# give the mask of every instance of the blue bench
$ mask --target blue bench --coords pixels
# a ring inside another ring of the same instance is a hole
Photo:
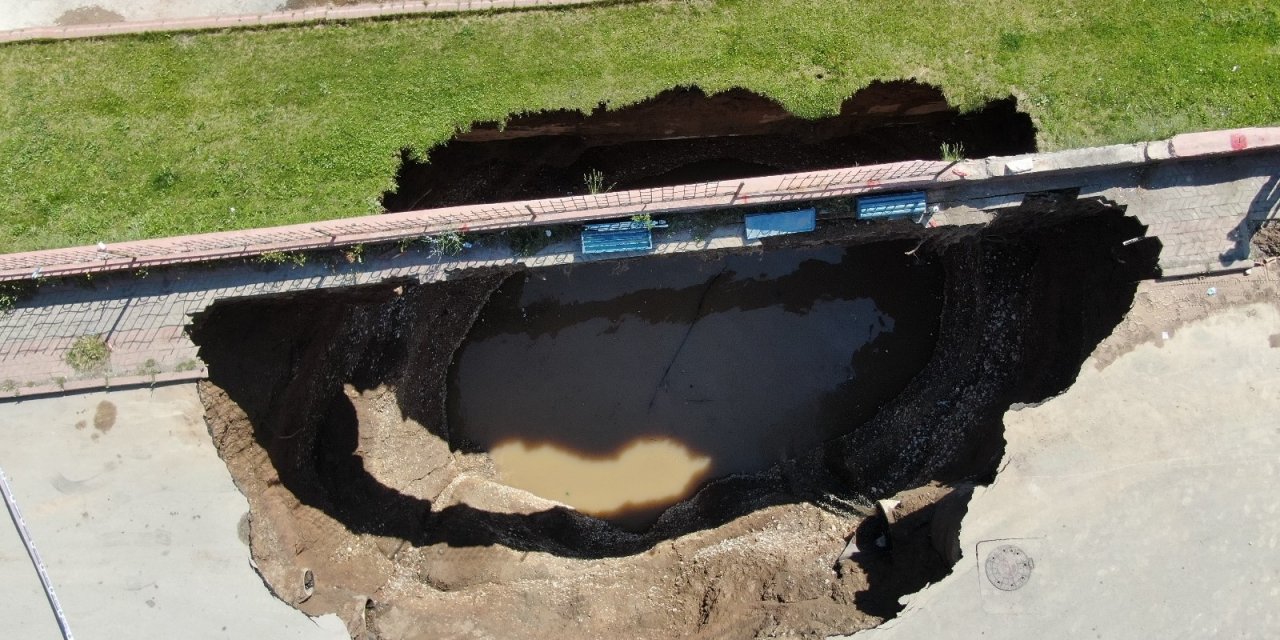
[[[810,208],[801,210],[773,213],[753,214],[744,216],[745,229],[746,237],[748,241],[769,237],[813,231],[816,227],[816,209]]]
[[[668,224],[664,221],[654,221],[649,224],[633,221],[584,225],[581,240],[582,254],[594,254],[624,252],[648,251],[653,249],[651,228],[665,228]]]
[[[922,216],[927,212],[926,193],[921,191],[857,197],[857,219],[885,219]]]

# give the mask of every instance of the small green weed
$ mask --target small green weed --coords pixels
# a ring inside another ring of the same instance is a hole
[[[139,375],[148,376],[154,376],[162,372],[156,360],[148,358],[143,364],[138,367],[137,372]]]
[[[101,336],[96,334],[83,336],[75,340],[65,356],[65,360],[73,369],[82,374],[93,373],[100,373],[105,369],[110,357],[110,349]]]
[[[365,252],[365,244],[359,243],[348,248],[344,253],[346,260],[350,263],[363,263],[363,256]]]
[[[514,254],[519,257],[529,257],[534,255],[556,241],[556,233],[548,228],[518,228],[504,232],[508,245]]]
[[[0,313],[6,314],[11,313],[18,303],[32,294],[35,288],[34,284],[23,282],[19,283],[15,282],[10,282],[6,283],[0,283]]]
[[[630,218],[632,222],[643,224],[648,229],[654,229],[655,223],[650,213],[643,213],[641,214],[634,215]]]
[[[461,233],[454,231],[449,231],[426,238],[431,248],[430,252],[433,257],[452,256],[460,254],[465,247],[466,241],[465,237]]]
[[[584,175],[584,184],[589,194],[598,194],[611,191],[616,185],[616,183],[606,185],[604,175],[600,170],[592,169]]]
[[[270,265],[280,265],[290,263],[297,267],[304,266],[307,262],[308,258],[306,253],[287,251],[270,251],[260,254],[257,258],[257,262]]]

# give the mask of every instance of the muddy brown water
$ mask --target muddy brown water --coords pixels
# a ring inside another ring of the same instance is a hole
[[[491,298],[456,357],[449,384],[450,433],[456,448],[490,451],[502,481],[631,528],[641,528],[712,478],[758,471],[855,428],[895,394],[925,365],[933,349],[941,305],[942,269],[903,254],[910,246],[891,243],[867,246],[787,249],[754,254],[682,256],[526,272],[511,277]]]

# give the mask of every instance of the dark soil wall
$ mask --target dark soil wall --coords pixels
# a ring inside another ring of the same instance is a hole
[[[482,122],[449,143],[431,150],[425,163],[405,152],[395,191],[384,194],[384,207],[393,212],[464,204],[585,194],[584,176],[591,171],[602,172],[606,187],[622,190],[906,160],[940,158],[942,142],[962,145],[968,158],[1035,151],[1035,130],[1028,115],[1018,112],[1014,98],[994,101],[978,111],[962,114],[948,104],[940,89],[929,85],[903,81],[871,84],[845,101],[838,115],[816,120],[799,119],[768,98],[739,89],[708,96],[697,88],[669,90],[638,104],[611,111],[602,106],[591,113],[559,111],[517,115],[504,124]]]
[[[1003,453],[1002,415],[1014,403],[1039,403],[1065,390],[1075,380],[1081,364],[1130,309],[1138,281],[1157,276],[1158,242],[1145,242],[1124,246],[1123,241],[1143,235],[1145,227],[1117,209],[1093,200],[1074,200],[1070,194],[1031,197],[1018,209],[1001,215],[979,235],[947,245],[939,252],[949,275],[941,332],[933,359],[906,390],[860,430],[827,449],[826,460],[851,486],[876,498],[931,481],[989,482]]]

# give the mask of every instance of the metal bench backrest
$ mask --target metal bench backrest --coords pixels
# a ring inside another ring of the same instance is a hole
[[[582,254],[593,254],[623,252],[648,251],[653,249],[651,228],[666,228],[666,221],[655,221],[649,224],[635,221],[619,222],[584,225],[581,240]]]
[[[801,210],[773,213],[752,214],[744,216],[745,230],[747,240],[756,240],[768,237],[813,231],[816,227],[816,209],[810,208]]]
[[[857,218],[862,219],[891,218],[921,216],[927,211],[926,195],[923,191],[891,194],[858,197],[857,202]]]

